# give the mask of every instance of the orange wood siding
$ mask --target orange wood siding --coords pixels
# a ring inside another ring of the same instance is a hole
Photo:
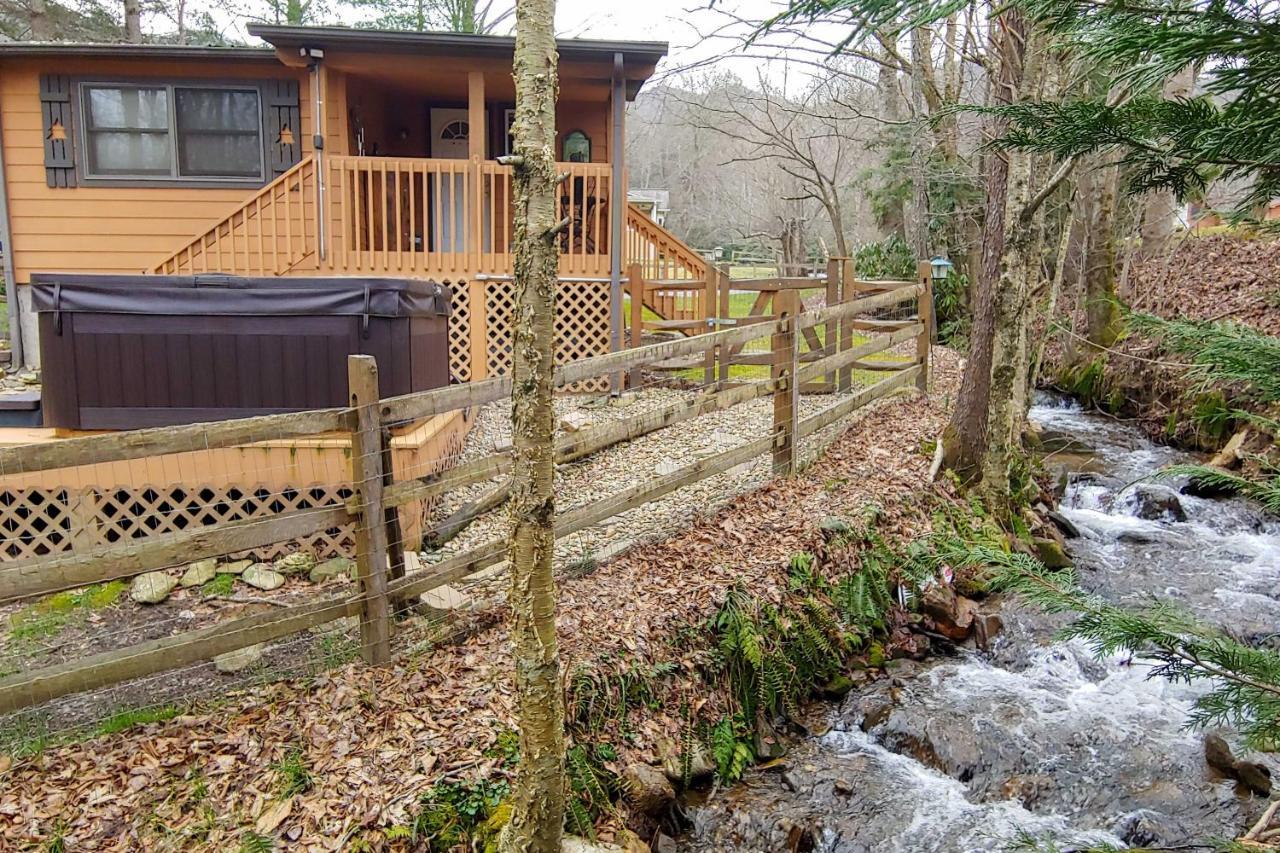
[[[583,130],[591,140],[591,162],[600,163],[611,162],[608,150],[609,124],[609,104],[606,100],[601,102],[562,101],[557,106],[557,125],[556,160],[563,160],[563,145],[565,136],[575,130]]]
[[[141,272],[218,219],[234,211],[252,191],[244,188],[168,187],[102,187],[48,188],[44,166],[39,74],[50,71],[50,60],[6,60],[0,68],[0,114],[9,197],[12,241],[9,253],[19,283],[27,283],[33,271]],[[303,153],[311,150],[311,104],[307,73],[266,62],[168,62],[84,59],[55,69],[75,77],[96,77],[102,79],[150,79],[167,82],[207,78],[246,80],[289,78],[299,79]]]

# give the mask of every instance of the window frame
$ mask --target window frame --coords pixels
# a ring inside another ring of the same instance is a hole
[[[219,80],[161,80],[142,78],[91,79],[75,80],[76,163],[82,185],[108,187],[192,187],[255,188],[263,186],[271,179],[268,158],[265,95],[261,81]],[[178,89],[203,89],[223,91],[252,91],[257,99],[258,160],[259,172],[257,177],[235,176],[183,176],[179,174],[179,140],[181,136],[177,120],[177,94]],[[87,90],[95,88],[163,89],[166,93],[168,120],[166,130],[170,160],[170,172],[166,174],[101,174],[91,171],[89,156],[90,137]]]

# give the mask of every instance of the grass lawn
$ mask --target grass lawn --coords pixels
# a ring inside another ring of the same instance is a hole
[[[754,291],[737,291],[730,294],[729,317],[735,319],[749,316],[759,294]],[[769,378],[770,368],[766,365],[733,365],[730,369],[730,379],[737,381],[755,381]],[[755,267],[738,267],[731,273],[735,278],[761,277],[775,274],[773,268]],[[875,371],[853,370],[854,384],[869,385],[883,378],[883,373]],[[704,378],[704,368],[694,367],[671,374],[693,382],[702,382]],[[746,343],[744,352],[767,352],[771,346],[766,335]],[[825,287],[802,290],[802,297],[810,298],[825,294]],[[881,353],[876,357],[881,360],[910,362],[911,358]],[[825,345],[826,335],[825,324],[814,329],[820,346]],[[644,321],[656,321],[661,319],[646,306],[643,310]],[[624,316],[630,318],[630,296],[624,294]],[[852,341],[854,346],[867,342],[869,337],[855,334]],[[803,342],[801,353],[810,351],[808,342]],[[745,271],[745,275],[739,275],[737,271]]]

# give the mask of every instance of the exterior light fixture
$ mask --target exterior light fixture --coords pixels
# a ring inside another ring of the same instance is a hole
[[[931,277],[934,282],[939,282],[946,279],[954,267],[953,263],[941,256],[935,256],[930,260],[931,272]]]

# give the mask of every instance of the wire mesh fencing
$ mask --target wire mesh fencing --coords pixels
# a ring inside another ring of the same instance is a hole
[[[35,488],[65,496],[58,513],[37,508],[10,514],[0,526],[0,612],[9,624],[0,652],[0,723],[7,736],[39,740],[121,713],[168,712],[195,698],[225,695],[234,687],[317,673],[359,658],[373,665],[459,637],[468,629],[458,615],[500,601],[505,585],[506,528],[503,516],[512,452],[508,374],[397,398],[377,399],[377,364],[357,355],[349,361],[350,407],[86,437],[0,449],[0,503]],[[929,319],[929,279],[875,289],[855,288],[837,266],[825,282],[756,281],[751,310],[733,317],[733,290],[722,280],[630,283],[643,307],[664,290],[696,294],[688,311],[704,315],[687,328],[649,327],[670,337],[628,349],[564,362],[554,378],[560,389],[630,378],[625,394],[557,397],[556,563],[563,576],[590,571],[618,549],[662,535],[771,478],[793,474],[841,429],[846,415],[901,388],[926,387]],[[818,289],[826,296],[807,311],[800,294]],[[130,491],[102,483],[166,483]],[[915,311],[885,320],[885,311]]]

